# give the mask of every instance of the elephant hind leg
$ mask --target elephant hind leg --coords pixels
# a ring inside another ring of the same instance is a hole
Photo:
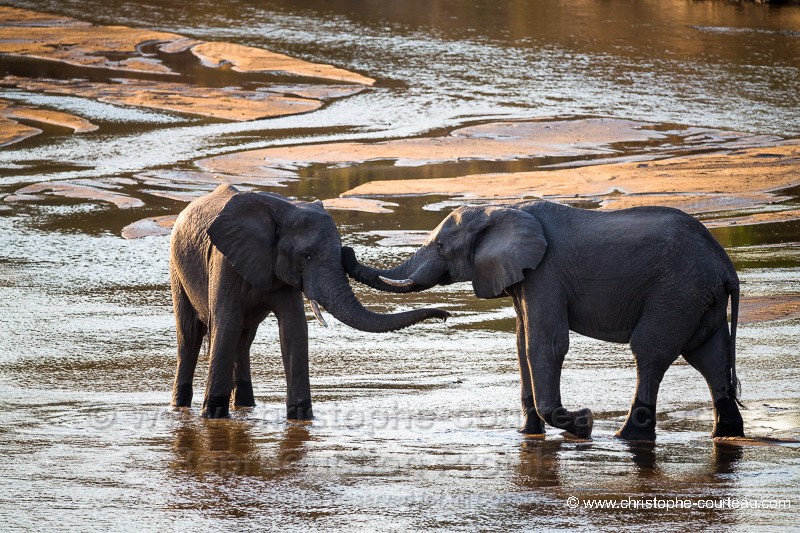
[[[234,406],[239,407],[255,407],[255,402],[251,378],[250,365],[250,349],[257,331],[257,327],[243,329],[237,348],[236,360],[234,367]]]
[[[193,395],[192,384],[198,358],[207,329],[191,304],[188,297],[179,282],[173,279],[172,286],[173,305],[176,321],[177,343],[178,344],[176,373],[173,388],[172,405],[176,407],[190,407]]]
[[[732,436],[744,436],[742,419],[735,400],[733,386],[731,379],[731,367],[728,355],[729,351],[730,335],[728,331],[727,324],[723,324],[705,341],[699,346],[683,354],[687,362],[702,374],[708,385],[711,394],[714,407],[714,420],[713,437]]]
[[[670,349],[669,342],[658,343],[658,336],[649,334],[643,329],[638,329],[631,338],[631,346],[636,361],[637,377],[637,386],[635,396],[623,427],[616,433],[617,437],[629,440],[642,440],[653,441],[656,437],[656,406],[659,387],[665,373],[669,367],[679,356],[679,348]]]

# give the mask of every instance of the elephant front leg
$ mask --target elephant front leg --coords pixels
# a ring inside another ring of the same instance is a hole
[[[282,355],[287,384],[287,419],[306,420],[313,418],[309,373],[308,350],[308,326],[303,303],[303,296],[300,291],[286,290],[276,295],[276,303],[274,311],[279,324],[279,335]]]
[[[536,409],[540,417],[549,425],[564,430],[578,438],[587,439],[591,437],[593,425],[593,416],[591,410],[587,408],[580,409],[576,411],[569,411],[561,405],[560,392],[560,365],[557,371],[553,370],[545,373],[549,376],[555,376],[555,383],[550,383],[537,375],[539,369],[533,370]]]
[[[592,412],[587,408],[576,411],[568,411],[562,405],[560,393],[560,380],[563,361],[569,346],[568,330],[558,333],[528,335],[527,350],[532,377],[536,410],[539,416],[548,424],[554,427],[565,430],[576,437],[586,439],[590,438],[593,425],[593,419]],[[525,326],[530,328],[531,324]]]
[[[536,410],[534,397],[532,377],[528,360],[526,348],[526,337],[524,323],[518,316],[516,330],[517,351],[519,366],[521,389],[522,423],[518,432],[529,435],[545,435],[545,430],[544,422],[539,416]]]
[[[566,431],[579,438],[590,438],[593,424],[592,412],[588,409],[581,409],[577,411],[568,411],[562,405],[560,391],[560,380],[563,361],[569,347],[569,326],[566,299],[551,279],[531,277],[513,287],[511,294],[514,300],[518,318],[524,330],[524,344],[518,336],[518,349],[523,348],[526,355],[532,385],[531,389],[538,418],[552,426]],[[523,407],[526,402],[523,389]],[[534,419],[532,429],[536,429],[536,423]]]

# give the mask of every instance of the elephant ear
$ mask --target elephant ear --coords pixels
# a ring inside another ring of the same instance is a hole
[[[535,269],[542,259],[547,247],[542,226],[536,218],[518,209],[491,207],[486,210],[485,228],[481,232],[475,250],[473,262],[473,287],[476,296],[480,298],[493,298],[498,296],[508,287],[524,279],[524,269]]]
[[[250,284],[266,292],[272,288],[276,240],[276,223],[274,203],[283,203],[289,205],[285,200],[252,192],[234,194],[227,202],[206,231],[212,243],[232,265],[237,272]]]

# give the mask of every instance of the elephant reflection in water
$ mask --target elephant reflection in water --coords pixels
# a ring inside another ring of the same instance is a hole
[[[207,421],[190,421],[175,430],[173,438],[173,451],[175,458],[171,466],[177,473],[197,475],[209,474],[250,476],[277,479],[291,475],[295,470],[294,464],[302,459],[306,452],[307,444],[311,439],[306,423],[299,422],[289,423],[283,432],[276,437],[277,449],[269,446],[273,439],[262,437],[254,438],[252,420],[230,420],[223,423]]]
[[[382,270],[359,263],[350,247],[342,250],[345,268],[351,277],[374,288],[391,292],[419,291],[456,282],[471,281],[477,298],[511,297],[517,316],[517,345],[521,382],[521,399],[525,421],[520,431],[530,434],[544,434],[544,422],[586,439],[591,435],[593,415],[589,409],[567,411],[562,404],[560,385],[562,366],[569,347],[569,330],[600,340],[630,344],[637,366],[637,385],[628,418],[616,436],[630,440],[655,440],[657,394],[665,371],[681,355],[704,376],[711,393],[715,414],[713,437],[743,436],[743,424],[737,405],[738,383],[735,370],[735,340],[739,299],[739,280],[730,258],[701,222],[678,210],[664,207],[643,207],[612,211],[583,210],[543,200],[505,205],[460,207],[447,216],[410,259],[393,268]],[[730,298],[732,310],[730,332],[727,323],[727,305]]]

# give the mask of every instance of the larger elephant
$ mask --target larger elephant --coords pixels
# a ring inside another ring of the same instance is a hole
[[[221,185],[213,192],[192,202],[178,217],[172,233],[170,260],[171,287],[177,332],[178,352],[172,404],[177,407],[191,406],[193,376],[204,337],[208,333],[210,340],[210,362],[202,415],[213,418],[228,416],[231,395],[236,406],[255,406],[250,371],[250,348],[259,325],[271,311],[278,320],[280,343],[287,383],[287,417],[294,419],[307,419],[313,417],[308,366],[308,331],[302,293],[307,296],[317,317],[321,318],[317,302],[343,323],[364,331],[385,332],[399,329],[429,318],[447,318],[447,312],[437,309],[422,309],[393,314],[378,314],[365,309],[354,295],[342,266],[340,235],[332,219],[319,203],[292,201],[275,194],[239,191],[230,185]]]
[[[681,355],[705,377],[712,395],[715,413],[714,436],[743,436],[743,426],[738,407],[735,361],[735,341],[739,296],[738,275],[725,251],[701,223],[679,210],[662,207],[641,207],[609,212],[579,209],[543,200],[508,205],[460,207],[446,217],[411,258],[392,269],[380,270],[359,263],[351,248],[343,249],[346,270],[355,279],[380,290],[395,292],[417,291],[454,282],[471,281],[477,298],[511,297],[517,314],[517,346],[521,375],[521,400],[526,421],[521,430],[527,433],[544,433],[543,422],[585,438],[592,434],[591,410],[566,411],[562,404],[560,381],[563,360],[569,349],[569,330],[600,340],[630,344],[635,357],[638,382],[627,420],[617,436],[634,440],[655,440],[657,394],[664,372]],[[732,312],[730,332],[727,323],[727,305],[730,296]]]

